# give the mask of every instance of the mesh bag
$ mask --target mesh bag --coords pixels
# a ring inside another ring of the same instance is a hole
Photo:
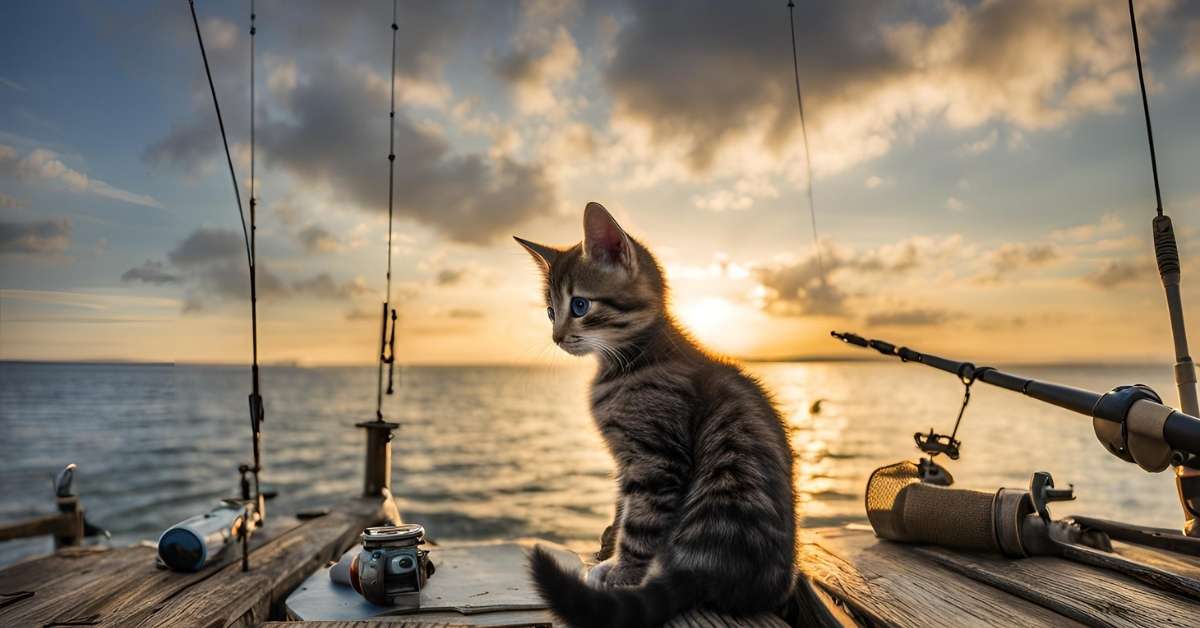
[[[980,551],[1001,552],[995,529],[994,506],[997,494],[937,486],[921,483],[917,465],[909,460],[880,468],[873,472],[868,482],[865,499],[868,518],[875,532],[879,537],[895,541],[932,544],[956,548]]]

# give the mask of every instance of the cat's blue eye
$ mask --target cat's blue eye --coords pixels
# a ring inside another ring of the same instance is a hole
[[[549,319],[553,321],[555,317],[554,309],[552,307],[548,307],[546,311]]]
[[[590,302],[588,299],[581,297],[573,297],[570,302],[571,312],[574,317],[581,317],[586,314],[590,307]]]

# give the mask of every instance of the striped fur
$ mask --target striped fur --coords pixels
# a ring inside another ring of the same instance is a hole
[[[522,241],[545,273],[545,298],[554,315],[552,338],[565,350],[576,355],[596,353],[599,363],[591,391],[593,417],[616,463],[619,490],[616,557],[603,566],[603,584],[594,587],[563,571],[542,551],[531,555],[531,569],[540,590],[556,614],[575,626],[655,626],[677,613],[699,605],[729,614],[751,614],[780,607],[792,588],[795,532],[791,452],[784,424],[764,389],[735,364],[708,354],[680,329],[668,312],[666,282],[650,251],[626,235],[603,207],[591,202],[585,212],[585,241],[563,250]],[[593,304],[585,316],[574,318],[566,311],[573,296],[586,297]]]

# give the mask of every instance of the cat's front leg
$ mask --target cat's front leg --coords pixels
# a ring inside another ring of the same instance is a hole
[[[634,586],[642,581],[651,563],[663,548],[674,522],[679,495],[671,482],[648,482],[631,479],[623,482],[622,517],[615,565],[604,575],[604,583],[609,586]]]
[[[601,536],[601,547],[594,555],[595,560],[600,561],[607,561],[615,556],[617,546],[617,538],[621,523],[623,504],[623,499],[617,499],[614,518],[610,526],[606,527]]]

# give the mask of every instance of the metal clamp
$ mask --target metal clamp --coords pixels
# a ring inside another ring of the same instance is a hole
[[[1096,403],[1092,411],[1094,431],[1101,444],[1112,454],[1128,462],[1137,462],[1129,450],[1127,434],[1128,425],[1127,421],[1132,407],[1140,400],[1150,400],[1160,404],[1162,401],[1155,391],[1144,385],[1138,384],[1130,386],[1119,386],[1104,394]],[[1161,440],[1161,428],[1159,432]]]

